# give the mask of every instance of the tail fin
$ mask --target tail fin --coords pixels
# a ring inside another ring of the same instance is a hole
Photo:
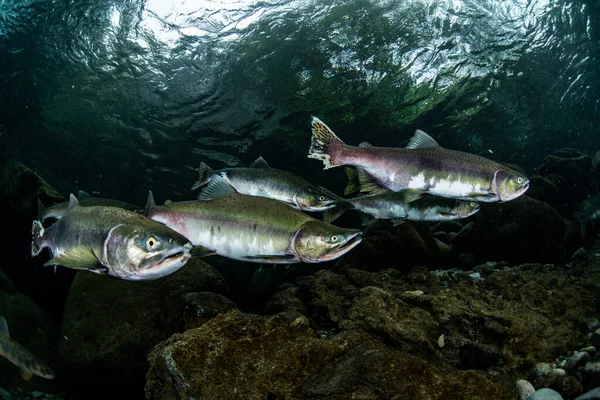
[[[214,172],[206,163],[202,162],[201,162],[198,170],[199,172],[199,180],[192,186],[191,190],[194,190],[202,186],[203,186],[209,182],[210,178],[214,173]]]
[[[45,220],[44,215],[46,212],[46,208],[43,204],[39,198],[37,198],[38,208],[38,220],[42,222]]]
[[[145,208],[145,213],[147,216],[149,212],[152,207],[156,206],[155,200],[154,199],[153,194],[151,190],[149,190],[149,191]]]
[[[340,207],[336,207],[324,211],[323,214],[323,218],[324,222],[331,223],[341,216],[346,210],[346,208]]]
[[[35,219],[32,224],[32,234],[31,251],[31,255],[35,257],[40,253],[44,246],[42,239],[44,235],[45,231],[40,221]]]
[[[360,186],[359,177],[357,172],[355,169],[348,167],[345,168],[346,175],[348,179],[348,183],[346,187],[344,192],[344,196],[347,196],[356,192],[360,191]]]
[[[322,161],[324,165],[324,169],[332,168],[341,165],[336,163],[335,159],[341,150],[341,146],[345,145],[343,141],[336,136],[331,129],[320,120],[313,116],[312,121],[312,132],[311,145],[309,151],[308,158],[314,158]]]

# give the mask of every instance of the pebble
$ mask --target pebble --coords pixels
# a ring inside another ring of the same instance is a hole
[[[520,379],[516,383],[516,391],[518,398],[518,400],[527,400],[531,394],[535,392],[535,389],[531,383],[525,380]]]
[[[425,293],[421,290],[415,290],[413,291],[405,291],[404,294],[410,296],[414,296],[416,297],[421,296]]]
[[[591,356],[586,352],[584,351],[580,351],[582,352],[575,352],[574,354],[567,358],[567,361],[564,367],[567,370],[575,369],[580,366],[591,360]]]
[[[600,386],[600,362],[588,362],[584,367],[582,371],[582,383],[587,387]]]
[[[600,400],[600,388],[598,387],[597,387],[575,398],[574,400]]]
[[[440,348],[443,348],[445,345],[445,335],[443,334],[438,338],[438,342],[437,343]]]
[[[562,396],[559,393],[552,389],[546,388],[541,388],[529,396],[527,400],[564,400]]]
[[[475,272],[470,274],[469,273],[469,277],[476,281],[481,279],[481,274],[477,272]]]
[[[587,347],[580,349],[580,351],[584,351],[588,353],[590,356],[594,356],[596,354],[597,350],[598,349],[594,346],[587,346]]]
[[[600,321],[596,319],[593,319],[588,325],[588,329],[590,332],[594,332],[596,329],[600,328]]]

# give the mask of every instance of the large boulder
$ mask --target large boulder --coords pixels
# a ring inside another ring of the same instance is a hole
[[[476,220],[472,234],[458,237],[454,242],[454,246],[463,252],[479,256],[479,261],[496,260],[510,261],[517,264],[529,262],[560,262],[564,255],[563,239],[565,235],[565,222],[556,210],[545,203],[526,196],[522,196],[514,200],[504,203],[484,204],[476,216]]]
[[[108,398],[117,393],[129,399],[143,399],[144,378],[147,371],[146,355],[154,346],[172,335],[201,325],[219,313],[227,311],[236,306],[222,295],[229,291],[217,271],[202,261],[192,258],[185,267],[171,275],[154,281],[132,282],[82,271],[77,274],[68,297],[59,345],[59,365],[67,390],[80,398]]]
[[[458,371],[434,364],[384,344],[364,334],[347,332],[330,339],[318,339],[305,316],[292,312],[266,317],[233,312],[216,317],[201,327],[172,337],[155,348],[149,356],[150,369],[147,380],[146,396],[149,400],[202,398],[237,399],[313,399],[390,398],[401,393],[409,398],[432,399],[458,398],[483,399],[513,399],[511,390],[475,371]]]

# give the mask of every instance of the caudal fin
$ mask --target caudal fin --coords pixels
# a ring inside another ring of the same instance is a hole
[[[214,173],[214,172],[206,163],[202,162],[201,162],[198,170],[199,172],[199,180],[192,186],[191,190],[194,190],[198,188],[203,186],[208,183],[211,177]]]
[[[32,256],[36,256],[40,253],[44,246],[43,243],[43,237],[45,232],[41,222],[38,220],[34,220],[32,224],[32,231],[31,254]]]
[[[320,120],[313,116],[312,119],[312,133],[311,144],[309,151],[308,158],[314,158],[322,161],[324,165],[324,169],[332,168],[340,165],[336,160],[343,146],[345,145],[343,141],[336,136],[331,129]]]

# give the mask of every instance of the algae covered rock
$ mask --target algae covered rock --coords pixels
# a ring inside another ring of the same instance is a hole
[[[239,399],[311,399],[391,398],[400,394],[416,399],[445,399],[452,395],[456,398],[485,399],[513,399],[512,390],[486,377],[484,373],[473,371],[455,371],[433,364],[382,343],[362,333],[341,334],[329,339],[317,339],[305,316],[292,312],[266,317],[232,312],[216,317],[201,327],[172,337],[155,348],[149,356],[150,369],[146,387],[146,398],[150,400],[200,398]]]
[[[83,271],[77,274],[68,297],[59,348],[59,366],[69,392],[88,397],[105,398],[110,394],[118,393],[129,398],[143,398],[144,377],[147,371],[146,355],[158,343],[176,332],[201,325],[218,313],[230,310],[234,304],[217,293],[227,293],[227,289],[219,273],[203,261],[193,258],[183,268],[169,276],[153,281],[136,282],[120,280]]]

